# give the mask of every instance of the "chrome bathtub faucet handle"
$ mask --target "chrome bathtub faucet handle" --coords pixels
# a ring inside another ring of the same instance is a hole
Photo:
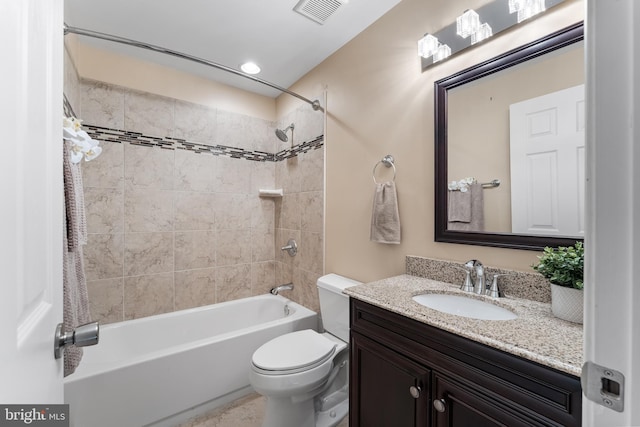
[[[286,246],[281,247],[282,252],[283,251],[287,251],[290,256],[293,257],[297,254],[297,250],[298,250],[297,244],[294,239],[289,239]]]

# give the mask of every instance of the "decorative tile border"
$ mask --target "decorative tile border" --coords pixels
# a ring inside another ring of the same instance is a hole
[[[291,158],[296,157],[297,155],[306,153],[313,150],[323,147],[324,137],[325,136],[321,135],[310,141],[304,142],[302,144],[294,145],[292,148],[280,151],[274,155],[274,161],[282,161]]]
[[[485,271],[487,275],[488,279],[492,279],[494,274],[509,274],[500,279],[500,289],[508,296],[536,301],[546,303],[551,303],[550,284],[543,276],[536,272],[522,272],[511,270],[502,269],[485,266]],[[463,268],[463,263],[426,258],[414,256],[406,256],[406,274],[454,284],[462,284],[465,278],[465,273],[459,269]]]
[[[260,151],[253,151],[221,145],[209,145],[187,141],[179,138],[165,137],[155,137],[136,132],[101,127],[87,124],[83,124],[83,128],[93,139],[117,143],[129,142],[134,145],[153,147],[172,150],[180,149],[200,153],[206,153],[214,155],[262,162],[269,161],[276,162],[285,160],[322,147],[324,142],[324,136],[321,135],[310,141],[305,142],[274,154]]]

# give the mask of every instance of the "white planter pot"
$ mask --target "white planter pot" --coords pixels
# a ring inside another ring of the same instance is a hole
[[[559,286],[551,283],[551,306],[553,315],[561,319],[576,323],[583,324],[583,307],[584,303],[583,290]]]

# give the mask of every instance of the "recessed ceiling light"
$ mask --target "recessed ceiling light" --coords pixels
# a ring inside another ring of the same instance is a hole
[[[261,71],[260,67],[256,64],[252,62],[247,62],[243,64],[240,67],[242,71],[248,74],[257,74]]]

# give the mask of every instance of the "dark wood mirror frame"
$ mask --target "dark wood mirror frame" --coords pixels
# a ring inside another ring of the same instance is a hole
[[[516,65],[577,42],[584,40],[583,23],[581,22],[549,35],[443,79],[435,82],[435,241],[530,250],[539,250],[547,246],[570,246],[583,239],[559,237],[526,235],[506,233],[453,231],[447,229],[448,183],[447,126],[447,106],[448,90],[455,88],[475,80]]]

